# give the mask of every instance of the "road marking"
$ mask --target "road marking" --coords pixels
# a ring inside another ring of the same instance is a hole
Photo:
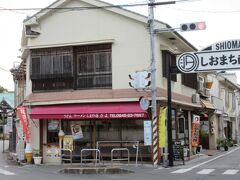
[[[229,151],[226,153],[220,155],[209,160],[196,165],[191,167],[192,168],[179,169],[175,171],[171,172],[172,173],[177,174],[177,173],[179,174],[184,173],[190,171],[191,171],[191,170],[203,165],[213,161],[229,154],[240,149],[240,147],[234,149],[230,151]]]
[[[196,173],[199,174],[209,174],[215,170],[216,169],[204,169],[198,172]]]
[[[9,171],[1,169],[0,170],[0,174],[7,175],[14,175],[16,174]]]
[[[193,169],[208,163],[222,157],[231,153],[235,151],[240,149],[240,147],[237,148],[232,150],[228,152],[218,156],[209,160],[199,164],[192,167],[191,168]]]
[[[185,169],[179,169],[175,171],[171,172],[172,173],[176,174],[179,173],[179,174],[187,172],[191,170],[192,170],[192,168],[189,168]]]
[[[228,170],[227,170],[223,173],[221,174],[228,175],[233,175],[237,174],[239,170],[234,169],[230,169]]]

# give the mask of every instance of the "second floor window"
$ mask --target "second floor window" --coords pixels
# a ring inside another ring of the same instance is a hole
[[[104,45],[98,46],[94,45],[82,48],[81,46],[78,50],[77,57],[77,88],[81,89],[102,88],[111,88],[112,86],[112,70],[111,49],[111,45],[106,44],[108,45]]]
[[[236,110],[236,97],[234,93],[232,95],[232,110]]]
[[[71,47],[48,48],[40,49],[35,49],[31,50],[31,73],[32,87],[33,91],[52,91],[66,89],[81,89],[112,88],[112,63],[111,54],[112,44],[98,44],[96,45],[77,46]]]
[[[228,107],[229,107],[229,94],[230,94],[227,89],[226,91],[225,89],[225,106]]]
[[[60,49],[51,49],[33,50],[31,54],[32,58],[32,66],[31,79],[47,79],[56,77],[61,74],[63,76],[72,76],[73,74],[73,63],[72,52],[70,48],[68,49],[64,49],[58,48]]]

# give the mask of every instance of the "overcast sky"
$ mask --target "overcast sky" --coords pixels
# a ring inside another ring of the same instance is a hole
[[[207,29],[202,31],[187,32],[181,33],[189,42],[199,49],[201,49],[216,42],[231,39],[240,39],[240,25],[239,21],[240,15],[240,0],[191,0],[187,1],[179,0],[175,1],[182,1],[172,5],[159,6],[155,8],[155,18],[177,28],[182,23],[201,21],[205,21],[207,25]],[[0,54],[0,85],[9,90],[14,90],[14,87],[12,77],[9,71],[13,66],[14,62],[18,61],[19,63],[20,59],[16,57],[19,56],[20,43],[22,30],[22,23],[26,16],[34,13],[37,11],[4,11],[0,10],[0,20],[1,24],[0,33],[0,45],[1,49]],[[0,8],[42,8],[47,6],[56,0],[0,0]],[[131,4],[148,2],[141,0],[103,0],[113,4]],[[129,8],[132,10],[147,16],[147,7],[141,7]],[[156,2],[162,2],[165,0],[156,0]],[[238,80],[240,80],[240,73],[237,71],[239,77]]]

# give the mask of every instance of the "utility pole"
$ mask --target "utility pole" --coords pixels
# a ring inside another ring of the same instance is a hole
[[[152,102],[151,107],[152,117],[152,161],[154,166],[157,166],[158,160],[158,145],[157,126],[157,115],[156,108],[157,110],[156,95],[156,69],[155,50],[155,41],[154,22],[154,6],[155,0],[150,0],[150,3],[148,7],[149,11],[148,19],[150,36],[150,49],[151,57],[150,55],[151,61],[151,90]]]
[[[158,162],[159,157],[158,148],[158,135],[157,114],[157,102],[156,98],[157,94],[156,83],[156,67],[155,48],[155,32],[156,32],[154,28],[154,7],[157,5],[161,5],[174,4],[175,2],[176,1],[160,2],[155,3],[155,0],[149,0],[148,9],[149,12],[148,17],[149,28],[150,38],[150,49],[151,57],[150,55],[151,61],[151,86],[152,110],[151,108],[152,114],[152,157],[153,165],[156,166]]]

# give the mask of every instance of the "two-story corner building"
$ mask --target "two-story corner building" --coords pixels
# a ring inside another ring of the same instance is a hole
[[[28,107],[29,119],[30,142],[33,149],[41,149],[44,163],[61,163],[59,147],[63,145],[59,142],[59,133],[62,129],[66,138],[74,138],[68,142],[74,150],[84,147],[95,148],[98,141],[139,141],[142,149],[142,156],[151,162],[151,146],[144,146],[144,132],[143,121],[151,119],[150,113],[141,109],[139,105],[139,97],[144,96],[151,99],[150,91],[137,91],[129,87],[129,74],[137,71],[150,70],[150,42],[147,17],[116,7],[102,8],[110,5],[96,0],[58,0],[45,9],[25,20],[21,46],[22,52],[22,63],[19,70],[15,75],[15,79],[19,95],[18,105]],[[192,103],[192,94],[196,94],[197,74],[178,74],[172,76],[172,98],[173,108],[172,112],[173,140],[183,140],[191,149],[191,130],[192,114],[198,111],[203,106],[198,102]],[[157,71],[157,107],[166,106],[167,96],[166,62],[170,61],[175,66],[176,54],[197,50],[176,32],[167,32],[165,33],[157,34],[156,41]],[[156,21],[156,28],[169,28],[168,24]],[[111,154],[107,152],[106,156]]]
[[[205,93],[203,93],[201,99],[205,105],[205,106],[208,111],[206,118],[202,118],[200,129],[200,142],[203,146],[203,147],[207,146],[211,149],[215,149],[218,145],[217,142],[221,139],[232,139],[234,143],[239,143],[239,107],[238,102],[239,90],[239,86],[237,85],[236,76],[235,74],[217,73],[203,73],[199,76],[201,81],[205,82]],[[211,85],[211,86],[207,85],[207,80]],[[229,75],[232,77],[229,80]]]

